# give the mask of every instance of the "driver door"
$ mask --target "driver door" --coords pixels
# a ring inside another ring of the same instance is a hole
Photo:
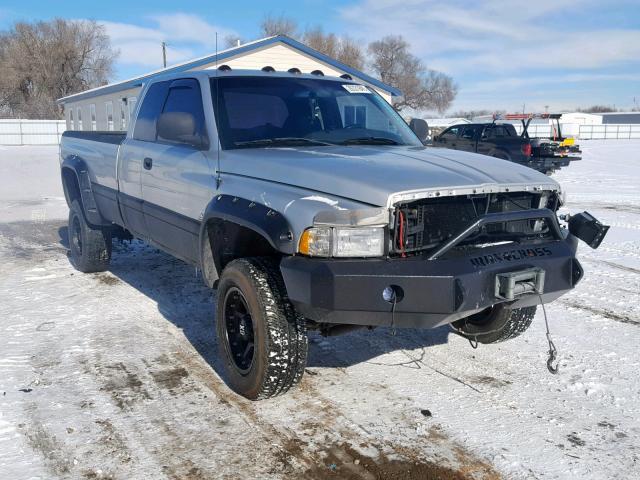
[[[457,149],[472,152],[476,152],[477,137],[478,131],[480,127],[472,125],[468,125],[461,128],[461,132],[458,138],[457,143]]]
[[[155,141],[147,145],[142,172],[142,192],[144,216],[150,239],[179,258],[189,261],[197,261],[200,223],[204,210],[215,193],[215,169],[208,158],[208,141],[195,144],[192,139],[182,140],[162,138],[156,128]],[[195,123],[195,137],[207,139],[206,126],[200,85],[197,79],[188,78],[171,81],[160,115],[177,112],[192,114]]]

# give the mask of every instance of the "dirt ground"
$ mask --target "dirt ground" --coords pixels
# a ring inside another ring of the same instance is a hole
[[[640,338],[640,170],[638,154],[613,172],[594,181],[593,174],[614,146],[601,141],[586,149],[585,160],[557,176],[567,182],[571,209],[586,208],[613,226],[609,238],[599,251],[580,250],[587,277],[577,289],[547,308],[560,356],[561,375],[549,376],[545,366],[547,348],[541,314],[524,336],[506,344],[474,348],[445,328],[428,331],[376,329],[328,339],[311,334],[309,365],[301,386],[283,397],[252,403],[233,394],[224,383],[215,340],[215,294],[204,286],[193,268],[139,241],[114,245],[113,264],[107,273],[84,275],[72,269],[67,257],[66,208],[58,182],[56,150],[49,147],[0,149],[0,479],[57,478],[281,479],[286,478],[345,479],[637,478],[640,437],[640,373],[637,343]]]

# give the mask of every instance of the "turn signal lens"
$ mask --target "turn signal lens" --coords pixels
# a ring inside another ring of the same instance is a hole
[[[306,255],[313,256],[320,256],[327,257],[331,256],[332,232],[330,227],[320,227],[318,228],[310,228],[304,231],[300,239],[299,246],[299,252]]]
[[[384,227],[313,227],[304,231],[299,242],[299,252],[304,255],[323,257],[379,257],[384,255]]]

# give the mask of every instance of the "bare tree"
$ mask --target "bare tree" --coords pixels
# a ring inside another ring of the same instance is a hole
[[[481,109],[479,110],[467,110],[469,111],[462,110],[451,113],[449,116],[455,118],[464,118],[470,120],[472,120],[477,117],[487,116],[495,114],[503,114],[507,112],[503,110],[493,110]]]
[[[446,111],[454,100],[457,93],[457,87],[454,83],[451,77],[443,73],[432,70],[428,70],[427,74],[422,79],[422,87],[426,97],[425,106],[422,108],[433,108],[441,114]]]
[[[609,113],[618,111],[618,109],[614,106],[598,105],[594,105],[587,108],[582,109],[578,109],[579,112],[590,113]]]
[[[364,54],[362,50],[358,44],[347,36],[340,37],[332,33],[324,33],[322,27],[316,26],[305,31],[302,38],[303,42],[310,47],[356,69],[363,69],[365,61]]]
[[[399,111],[407,107],[416,110],[434,109],[442,113],[448,108],[457,93],[457,87],[450,77],[440,72],[426,69],[420,60],[409,52],[409,44],[400,36],[388,36],[369,44],[368,51],[372,58],[372,68],[379,76],[382,81],[401,90],[403,94],[402,98],[394,103],[394,108]]]
[[[342,62],[358,70],[363,70],[365,65],[365,55],[361,47],[353,40],[349,37],[343,36],[340,41],[340,50],[337,58]]]
[[[340,42],[337,36],[333,33],[325,34],[321,26],[317,26],[306,30],[303,35],[302,40],[306,45],[322,53],[331,57],[336,58],[340,48]]]
[[[262,21],[260,26],[262,34],[262,36],[267,37],[279,35],[285,35],[293,38],[297,37],[297,31],[298,27],[296,22],[292,19],[281,15],[277,17],[268,14]]]
[[[113,63],[117,53],[111,48],[110,41],[103,27],[94,21],[71,21],[60,19],[55,19],[49,22],[27,23],[17,22],[10,31],[0,34],[0,108],[5,115],[16,116],[27,118],[59,118],[62,113],[61,108],[55,103],[58,98],[102,85],[107,83],[113,72]]]

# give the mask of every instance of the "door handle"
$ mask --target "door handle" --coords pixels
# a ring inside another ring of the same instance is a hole
[[[143,165],[146,170],[151,170],[153,162],[152,158],[146,157],[143,161]]]

